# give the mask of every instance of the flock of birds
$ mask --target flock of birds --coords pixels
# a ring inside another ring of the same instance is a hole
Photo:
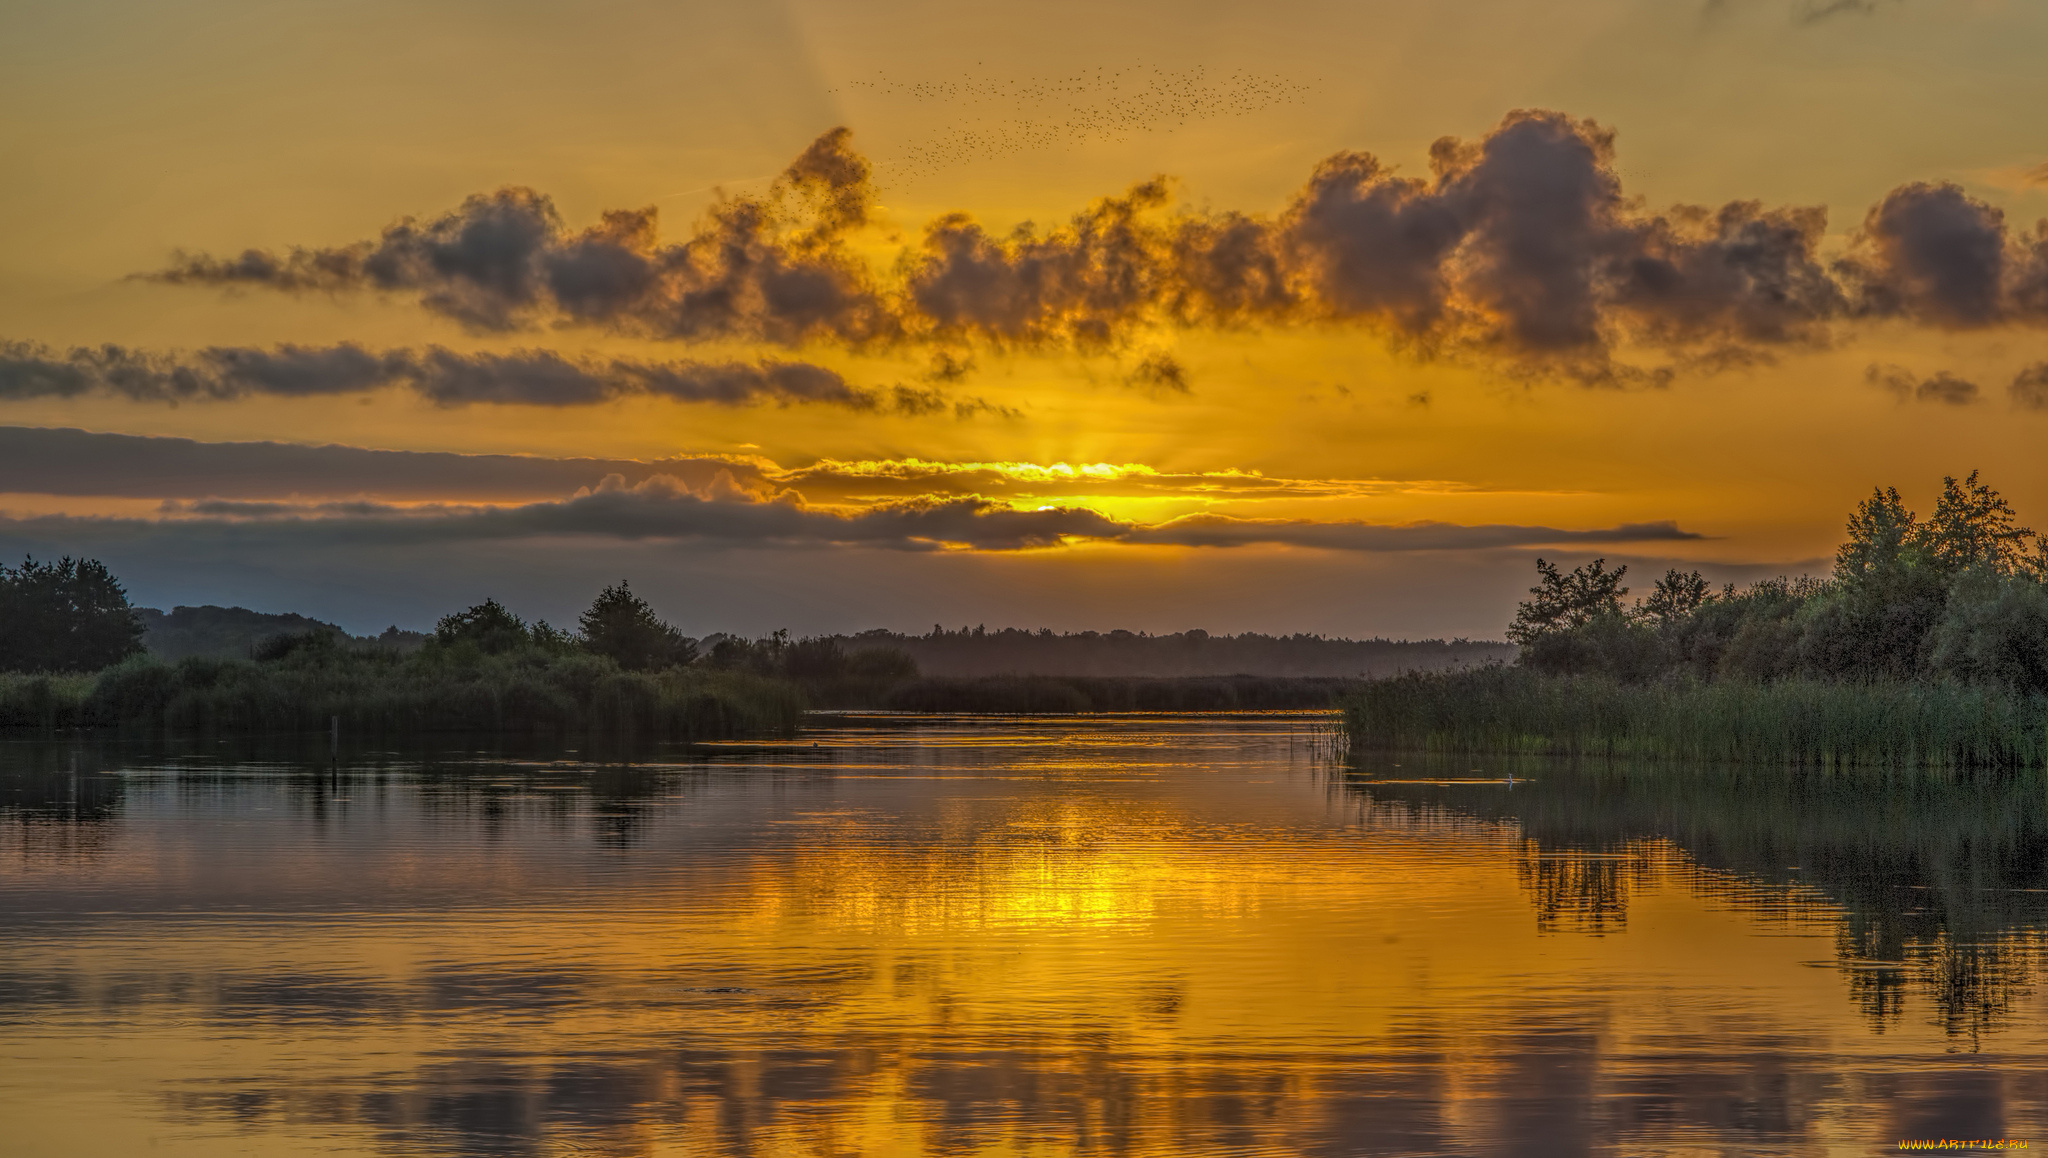
[[[1061,76],[1005,80],[965,75],[957,79],[902,82],[878,73],[875,78],[848,82],[844,87],[864,95],[942,109],[959,118],[933,134],[911,142],[889,163],[894,177],[906,181],[964,164],[1030,151],[1060,150],[1091,142],[1128,143],[1135,133],[1170,132],[1194,122],[1247,115],[1282,105],[1301,103],[1315,88],[1283,77],[1236,71],[1213,74],[1201,66],[1180,70],[1137,65],[1120,68],[1095,68]]]

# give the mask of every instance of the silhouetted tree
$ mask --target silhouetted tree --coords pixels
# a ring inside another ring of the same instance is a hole
[[[1927,555],[1951,574],[1971,569],[1984,569],[2005,575],[2018,569],[2026,556],[2026,542],[2034,532],[2016,524],[2016,516],[2008,501],[1987,485],[1979,484],[1979,472],[1973,471],[1960,483],[1952,477],[1944,477],[1942,494],[1931,517],[1920,527],[1920,542]]]
[[[1541,581],[1529,590],[1532,598],[1520,604],[1507,633],[1510,640],[1524,645],[1549,632],[1582,628],[1599,616],[1621,614],[1621,599],[1629,589],[1619,586],[1628,569],[1624,566],[1608,572],[1602,558],[1563,574],[1557,566],[1539,558],[1536,562]]]
[[[435,640],[444,647],[469,642],[486,654],[498,654],[525,646],[531,640],[523,621],[492,598],[487,598],[484,602],[457,613],[442,617],[436,624]]]
[[[142,624],[129,605],[124,589],[101,562],[66,558],[54,563],[37,563],[30,557],[18,568],[0,568],[0,670],[60,672],[101,669],[141,649]]]
[[[1711,598],[1709,583],[1696,571],[1685,573],[1672,569],[1655,583],[1651,594],[1642,601],[1640,610],[1643,615],[1659,623],[1672,622],[1694,611]]]
[[[1895,580],[1900,572],[1920,560],[1920,531],[1917,516],[1906,507],[1895,488],[1874,489],[1872,496],[1860,503],[1847,524],[1847,537],[1837,552],[1834,573],[1836,580],[1848,586],[1882,585]]]
[[[633,670],[649,670],[689,663],[696,655],[695,645],[657,617],[647,602],[631,592],[626,581],[605,588],[578,622],[588,650],[611,658],[621,666]]]

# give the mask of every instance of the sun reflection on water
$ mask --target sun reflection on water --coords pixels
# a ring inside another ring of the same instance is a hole
[[[0,970],[0,1095],[30,1154],[64,1153],[84,1129],[107,1151],[152,1144],[171,1153],[878,1154],[1497,1153],[1543,1137],[1555,1152],[1830,1154],[1991,1118],[2009,1135],[2048,1119],[2048,1041],[2038,989],[2042,796],[2024,785],[1915,788],[1917,849],[1871,836],[1856,801],[1872,789],[1552,770],[1515,786],[1419,774],[1399,784],[1327,763],[1301,720],[871,723],[808,746],[743,745],[703,761],[607,771],[572,761],[366,765],[324,776],[290,766],[106,761],[76,774],[14,771],[0,839],[0,915],[10,932]],[[1908,862],[1975,882],[1963,892],[1897,867]]]

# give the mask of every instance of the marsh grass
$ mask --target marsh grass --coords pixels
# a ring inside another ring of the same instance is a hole
[[[1842,683],[1805,680],[1625,683],[1603,676],[1550,675],[1521,668],[1491,667],[1460,672],[1415,674],[1361,684],[1341,702],[1343,736],[1354,749],[1787,763],[1818,766],[2037,767],[2048,765],[2048,696],[1953,682]]]
[[[0,672],[0,727],[19,727],[48,729],[73,725],[82,706],[91,693],[96,677],[91,674],[32,674]]]
[[[95,674],[62,676],[0,674],[0,726],[45,729],[92,727],[203,733],[278,733],[326,730],[335,717],[349,734],[399,735],[440,731],[485,732],[509,735],[590,734],[627,738],[694,740],[753,734],[793,734],[804,706],[801,692],[789,682],[746,673],[677,668],[659,672],[627,671],[600,655],[525,650],[495,656],[457,647],[408,656],[340,648],[315,648],[266,662],[189,658],[172,665],[135,658]]]

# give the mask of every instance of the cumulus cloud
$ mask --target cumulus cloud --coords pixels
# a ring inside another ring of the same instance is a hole
[[[1261,323],[1353,323],[1431,346],[1494,351],[1522,361],[1600,364],[1621,341],[1688,349],[1813,342],[1844,308],[1846,298],[1817,255],[1826,217],[1819,209],[1768,209],[1752,201],[1650,214],[1625,197],[1613,166],[1613,133],[1595,124],[1548,112],[1516,112],[1480,141],[1439,140],[1432,149],[1432,178],[1401,177],[1368,153],[1346,152],[1325,160],[1279,215],[1168,213],[1169,184],[1158,178],[1096,203],[1064,225],[1041,233],[1028,225],[999,238],[960,212],[934,221],[907,270],[905,331],[1006,342],[1059,341],[1085,347],[1106,345],[1142,322],[1221,326]]]
[[[1828,343],[1838,321],[1889,317],[1952,330],[2048,319],[2048,230],[2012,231],[1997,209],[1946,183],[1900,186],[1869,210],[1843,258],[1824,260],[1825,210],[1745,201],[1653,211],[1622,189],[1611,129],[1553,111],[1519,110],[1479,139],[1442,138],[1431,147],[1428,175],[1404,175],[1368,152],[1343,152],[1324,160],[1275,214],[1199,210],[1176,204],[1171,181],[1153,177],[1055,224],[994,232],[963,211],[940,215],[888,269],[857,259],[847,241],[870,223],[875,197],[868,168],[842,128],[818,138],[763,195],[722,200],[680,241],[662,242],[653,209],[613,211],[580,231],[565,224],[547,197],[523,188],[481,195],[436,218],[399,220],[375,240],[338,247],[179,258],[156,280],[299,291],[367,290],[411,294],[425,307],[481,329],[583,323],[673,339],[740,338],[773,342],[932,343],[944,353],[934,372],[942,381],[975,345],[1117,350],[1150,326],[1357,325],[1419,350],[1499,357],[1530,371],[1561,371],[1590,382],[1661,382],[1669,373],[1616,364],[1618,350],[1659,350],[1678,367],[1729,367],[1766,360],[1775,349]]]
[[[1861,310],[1883,316],[1903,315],[1938,326],[1960,328],[1986,325],[2001,319],[2007,242],[2002,211],[1967,196],[1958,185],[1916,183],[1894,190],[1869,211],[1857,240],[1859,252],[1842,264],[1859,291]]]
[[[632,395],[733,406],[761,403],[834,405],[858,411],[919,415],[954,409],[962,418],[984,412],[1013,418],[1016,412],[976,399],[958,403],[937,388],[887,390],[850,385],[838,372],[811,363],[767,360],[752,362],[649,361],[569,355],[539,348],[503,353],[460,353],[440,347],[372,351],[350,344],[327,347],[211,347],[189,352],[148,351],[112,345],[58,351],[35,343],[0,341],[0,401],[99,393],[141,401],[223,401],[257,395],[301,397],[404,387],[439,406],[510,404],[559,407],[597,404]]]
[[[1854,299],[1858,315],[1902,319],[1943,329],[1962,330],[1999,325],[2048,323],[2048,223],[2037,224],[2032,231],[2009,231],[2001,210],[1966,193],[1957,185],[1916,183],[1896,189],[1870,210],[1849,253],[1836,266]]]
[[[865,222],[873,201],[867,162],[851,149],[849,131],[839,127],[819,138],[783,172],[765,196],[738,196],[717,203],[684,241],[665,245],[657,241],[657,212],[653,207],[610,211],[588,229],[570,230],[548,196],[517,186],[471,197],[455,209],[430,219],[401,218],[376,239],[336,247],[246,251],[230,258],[179,253],[168,268],[145,276],[165,283],[267,288],[289,292],[366,290],[415,295],[422,306],[474,329],[501,332],[555,319],[600,324],[677,338],[740,337],[792,343],[821,335],[857,341],[883,334],[890,319],[863,265],[843,249],[845,235]]]
[[[1873,364],[1866,368],[1866,381],[1889,391],[1903,401],[1937,402],[1949,405],[1966,405],[1978,401],[1979,389],[1976,384],[1944,370],[1924,378],[1902,366]]]

